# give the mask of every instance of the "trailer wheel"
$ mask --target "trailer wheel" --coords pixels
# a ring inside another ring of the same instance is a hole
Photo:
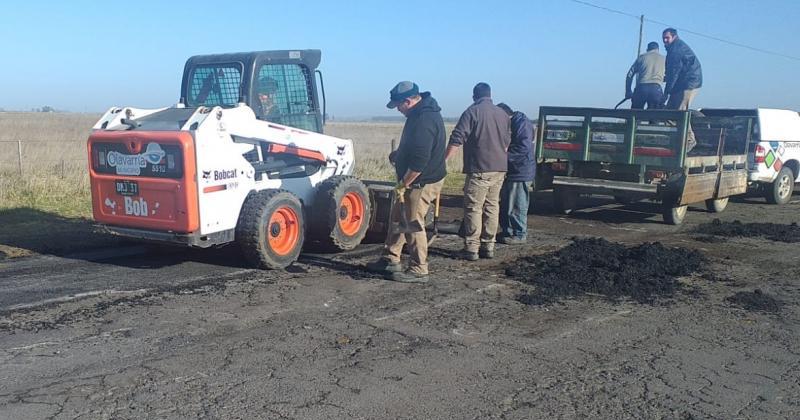
[[[303,245],[305,230],[305,225],[302,206],[299,199],[293,194],[284,190],[265,190],[257,192],[252,192],[246,199],[240,214],[236,229],[236,239],[240,246],[246,260],[251,264],[259,268],[268,269],[282,269],[287,267],[297,260]]]
[[[791,169],[787,167],[783,167],[779,172],[775,180],[773,183],[765,185],[765,197],[768,203],[782,205],[790,201],[794,187],[794,174]]]
[[[578,193],[573,188],[562,186],[555,186],[553,191],[554,197],[554,205],[556,212],[566,215],[571,214],[575,209],[577,205]]]
[[[670,204],[664,204],[662,209],[663,213],[663,217],[664,221],[668,224],[675,225],[680,225],[683,221],[685,217],[687,211],[688,205],[677,206],[673,206]]]
[[[351,176],[334,176],[322,182],[318,189],[314,206],[314,219],[313,224],[314,238],[320,241],[321,245],[325,248],[339,251],[350,250],[359,245],[366,235],[370,223],[371,207],[369,192],[366,186],[359,180]]]
[[[705,200],[706,207],[709,212],[715,213],[719,213],[723,211],[726,207],[729,201],[729,197],[722,198],[714,199],[709,199]]]

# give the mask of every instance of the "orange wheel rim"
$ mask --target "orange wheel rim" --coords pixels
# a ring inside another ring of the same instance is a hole
[[[268,241],[270,248],[277,254],[283,256],[289,254],[295,247],[299,239],[299,219],[297,213],[292,209],[288,207],[280,207],[271,216],[268,224],[266,228]]]
[[[338,222],[341,230],[345,235],[350,236],[355,235],[361,227],[364,219],[364,203],[361,197],[361,195],[356,192],[348,192],[342,199],[338,211]]]

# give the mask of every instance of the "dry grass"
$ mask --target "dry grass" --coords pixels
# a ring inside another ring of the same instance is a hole
[[[0,227],[0,258],[29,255],[33,253],[51,253],[68,252],[84,242],[98,246],[112,243],[117,239],[93,233],[91,225],[91,198],[89,186],[86,141],[93,125],[100,116],[95,114],[45,113],[0,113]],[[403,127],[401,123],[349,123],[331,122],[326,125],[326,134],[353,140],[356,150],[356,174],[360,179],[394,180],[394,171],[388,161],[392,140],[398,141]],[[450,172],[444,188],[455,192],[463,186],[463,177],[460,173],[461,161],[460,156],[447,163]],[[18,140],[22,140],[22,176],[18,165]]]
[[[87,170],[86,143],[91,127],[100,116],[92,114],[45,113],[0,113],[0,209],[31,208],[70,217],[91,217],[90,197]],[[394,171],[388,161],[392,140],[399,141],[403,125],[399,123],[353,123],[331,122],[326,125],[326,134],[354,140],[357,158],[356,175],[362,179],[394,180]],[[449,175],[445,187],[458,190],[464,181],[460,173],[461,159],[459,155],[448,163]],[[19,177],[17,139],[22,141],[23,175]],[[448,133],[453,126],[448,126]]]

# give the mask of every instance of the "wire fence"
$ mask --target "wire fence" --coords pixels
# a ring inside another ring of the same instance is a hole
[[[40,174],[45,173],[57,175],[63,178],[78,171],[85,171],[88,167],[85,142],[67,141],[62,142],[49,140],[0,140],[0,174],[6,175],[11,174],[22,176],[30,174]]]

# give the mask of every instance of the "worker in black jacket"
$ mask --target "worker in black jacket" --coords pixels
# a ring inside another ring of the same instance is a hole
[[[417,221],[424,229],[420,232],[400,234],[390,231],[386,238],[383,256],[377,261],[367,264],[367,268],[373,271],[389,273],[391,280],[404,282],[419,283],[427,282],[429,276],[427,260],[427,238],[424,228],[426,215],[431,204],[439,194],[446,176],[445,157],[445,130],[440,108],[436,100],[427,92],[420,93],[417,84],[406,81],[397,84],[390,92],[390,101],[387,108],[397,108],[407,119],[402,132],[398,149],[390,154],[389,159],[394,164],[398,181],[396,189],[398,195],[403,194],[405,211],[410,223]],[[401,251],[407,242],[410,257],[408,269],[404,271],[401,265]],[[399,204],[396,200],[391,212],[391,220],[395,222],[401,220]]]
[[[665,87],[664,92],[666,109],[686,110],[690,109],[693,100],[702,86],[703,81],[701,64],[691,48],[682,40],[678,36],[677,31],[673,28],[667,28],[662,33],[662,38],[667,51],[666,62]],[[687,152],[696,145],[695,136],[690,126],[687,135]]]

